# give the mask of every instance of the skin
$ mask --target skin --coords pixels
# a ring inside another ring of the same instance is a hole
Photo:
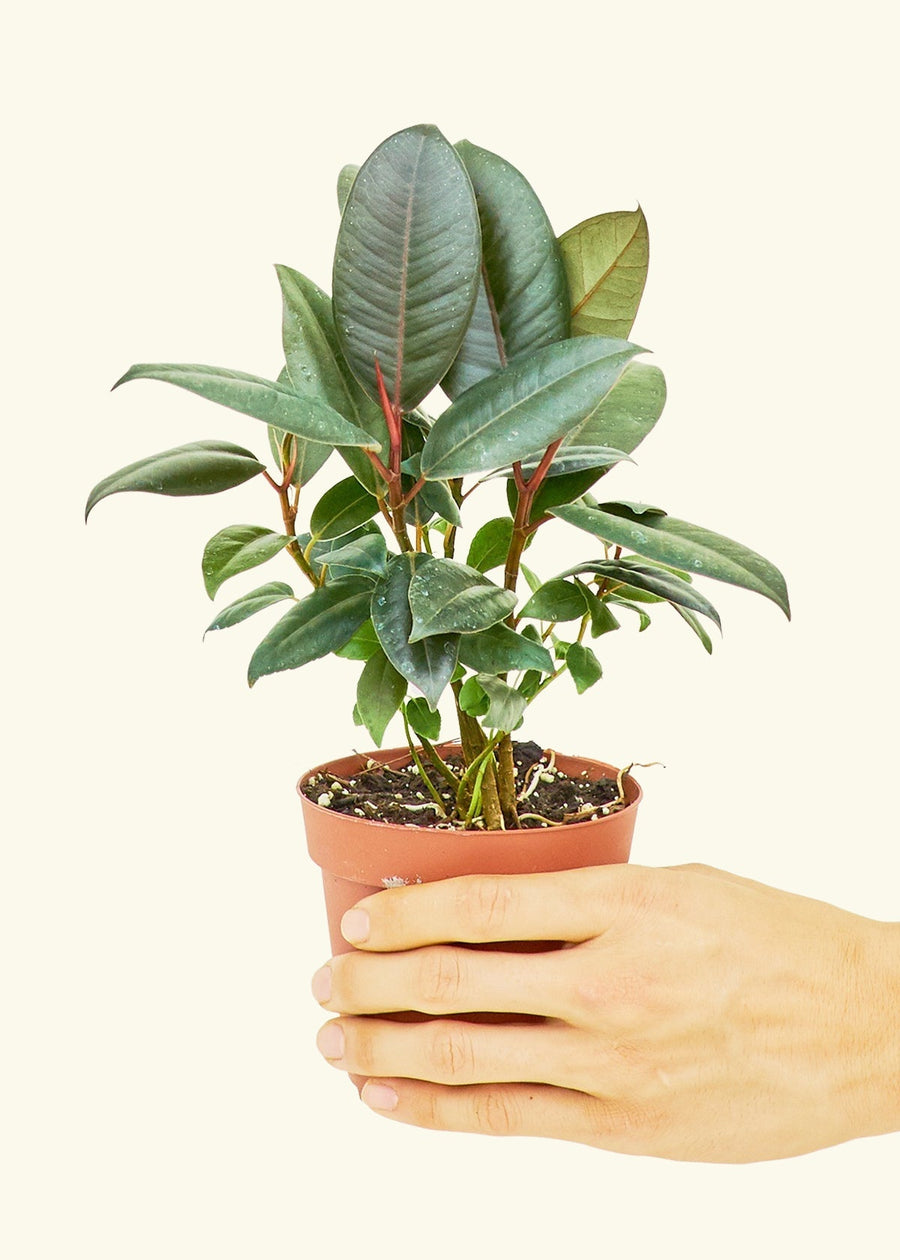
[[[695,1161],[736,1163],[790,1157],[858,1137],[900,1130],[900,924],[881,923],[701,865],[659,869],[625,865],[512,877],[473,876],[389,890],[365,899],[345,916],[341,929],[358,949],[334,958],[314,977],[313,991],[325,1009],[343,1014],[320,1030],[318,1047],[334,1067],[366,1079],[361,1097],[375,1111],[405,1123],[436,1129],[561,1138],[619,1152]],[[563,942],[544,952],[505,952],[444,942],[488,943],[514,940]],[[388,1013],[412,1010],[436,1018],[400,1023]],[[468,1012],[507,1012],[502,1022],[476,1022]]]

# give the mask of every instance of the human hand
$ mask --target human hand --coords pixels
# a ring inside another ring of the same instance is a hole
[[[361,950],[335,958],[314,977],[314,992],[326,1009],[345,1014],[320,1030],[319,1049],[336,1067],[368,1078],[361,1095],[372,1108],[403,1122],[430,1128],[568,1139],[611,1150],[696,1161],[743,1162],[792,1156],[857,1137],[900,1129],[900,924],[884,924],[707,867],[651,868],[623,865],[534,875],[474,876],[387,890],[364,900],[344,917],[343,934]],[[527,941],[564,941],[564,947],[537,953],[498,952],[442,943]],[[412,1010],[440,1018],[411,1024],[377,1016]],[[514,1023],[477,1023],[466,1015],[484,1011],[507,1012]]]

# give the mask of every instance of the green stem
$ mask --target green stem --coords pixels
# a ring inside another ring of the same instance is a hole
[[[411,730],[406,716],[405,707],[401,705],[401,714],[404,725],[407,743],[412,757],[421,778],[435,802],[441,815],[446,818],[446,809],[443,801],[427,774],[413,742]]]

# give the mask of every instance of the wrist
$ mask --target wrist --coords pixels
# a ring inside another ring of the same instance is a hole
[[[861,1022],[860,1031],[865,1044],[861,1046],[863,1062],[867,1064],[869,1073],[863,1134],[872,1135],[900,1131],[900,923],[868,921],[866,957],[868,961],[866,980],[868,1018]]]

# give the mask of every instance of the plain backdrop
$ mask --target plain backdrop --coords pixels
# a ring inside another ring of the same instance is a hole
[[[349,722],[357,667],[334,660],[246,688],[245,662],[268,620],[200,639],[213,614],[199,575],[203,543],[227,523],[278,525],[272,493],[256,481],[224,497],[176,501],[134,494],[102,502],[85,529],[82,505],[94,481],[140,456],[198,438],[221,437],[266,451],[259,424],[152,381],[108,390],[133,361],[196,361],[273,376],[280,367],[280,303],[272,263],[289,263],[328,287],[337,216],[334,177],[396,129],[424,120],[503,154],[531,179],[559,232],[596,212],[642,206],[651,226],[651,272],[634,336],[667,372],[670,403],[634,466],[614,471],[615,489],[737,538],[771,558],[787,575],[795,618],[743,591],[707,584],[726,626],[710,660],[674,615],[602,640],[605,679],[580,702],[565,679],[535,710],[526,733],[544,744],[617,761],[651,761],[633,858],[648,865],[704,861],[875,917],[900,919],[896,728],[897,242],[895,8],[885,3],[490,4],[211,4],[188,0],[136,6],[88,3],[23,6],[7,21],[4,57],[4,586],[5,827],[2,882],[2,1252],[10,1260],[505,1255],[896,1256],[900,1135],[863,1141],[786,1162],[725,1168],[622,1157],[559,1142],[433,1134],[372,1116],[313,1048],[321,1014],[309,995],[309,976],[329,955],[317,872],[306,855],[293,783],[304,768],[365,738]],[[544,572],[588,554],[580,537],[562,527],[542,545]],[[227,586],[219,603],[291,570],[284,558]]]

